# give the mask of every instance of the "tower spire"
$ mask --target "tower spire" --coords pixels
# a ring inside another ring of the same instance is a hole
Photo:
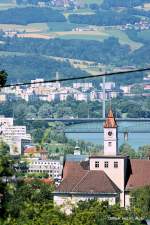
[[[118,154],[118,136],[117,123],[114,116],[111,108],[110,107],[109,112],[107,118],[104,124],[104,155],[115,156]]]
[[[106,120],[104,124],[104,128],[116,128],[117,127],[117,123],[115,118],[113,114],[111,106],[110,107],[109,112]]]

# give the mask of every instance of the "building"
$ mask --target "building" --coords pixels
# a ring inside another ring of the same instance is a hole
[[[112,110],[110,109],[108,116],[104,124],[104,156],[91,156],[88,161],[79,162],[67,161],[64,166],[62,183],[58,187],[54,193],[54,201],[56,205],[61,206],[66,213],[71,213],[71,205],[76,203],[81,200],[95,199],[95,198],[101,201],[107,200],[111,206],[112,205],[119,202],[121,207],[126,207],[130,206],[130,191],[136,188],[145,186],[150,184],[150,178],[149,174],[150,168],[150,160],[130,160],[128,156],[120,156],[118,149],[118,128],[117,123],[113,114]]]
[[[32,146],[28,146],[24,151],[24,155],[28,160],[29,164],[28,165],[28,173],[46,173],[55,180],[60,180],[62,177],[63,163],[64,162],[60,160],[56,160],[48,159],[48,153],[44,148],[40,147]]]
[[[55,180],[60,180],[62,178],[62,174],[63,166],[60,161],[61,160],[56,160],[46,159],[48,160],[34,159],[36,160],[32,160],[29,165],[28,172],[29,173],[46,173]]]
[[[31,146],[27,146],[24,150],[24,156],[28,159],[33,159],[37,160],[35,159],[47,160],[48,158],[48,153],[45,149],[41,147]]]
[[[93,88],[93,84],[91,83],[73,83],[73,88],[76,89],[82,88],[88,90],[92,88]]]
[[[13,155],[18,155],[22,154],[23,147],[23,143],[31,143],[31,135],[26,133],[26,126],[15,126],[13,123],[13,118],[7,118],[3,116],[0,116],[0,138],[9,145],[10,149],[10,154]]]
[[[115,87],[115,83],[113,82],[105,82],[105,90],[113,90]],[[103,88],[103,83],[100,83],[100,87]]]

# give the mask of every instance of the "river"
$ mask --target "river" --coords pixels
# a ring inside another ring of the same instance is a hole
[[[136,127],[141,128],[141,132],[142,133],[129,133],[128,136],[128,144],[130,144],[134,149],[138,149],[138,147],[148,144],[150,144],[150,122],[127,122],[120,122],[118,123],[119,129],[124,128],[129,128],[129,130],[133,128],[136,130]],[[83,140],[89,142],[91,142],[97,144],[103,144],[103,133],[68,133],[65,135],[69,138],[76,140]],[[88,127],[89,129],[91,126],[91,130],[94,127],[102,127],[104,123],[100,122],[98,123],[94,123],[90,122],[92,123],[85,123],[70,125],[70,127],[74,128],[78,128],[80,129]],[[124,143],[124,134],[122,133],[118,133],[118,139],[119,146]],[[148,126],[149,128],[149,132],[146,133],[142,132],[143,129],[147,130]]]

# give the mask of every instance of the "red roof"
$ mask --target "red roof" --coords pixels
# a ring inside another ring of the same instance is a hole
[[[150,186],[150,160],[146,160],[134,159],[135,160],[130,160],[131,166],[131,174],[129,178],[126,186],[126,190],[134,189],[137,188],[146,186]]]
[[[24,151],[24,153],[32,154],[39,153],[47,153],[47,151],[46,150],[42,148],[38,148],[35,146],[30,146],[32,147],[27,147]]]
[[[118,188],[109,178],[103,171],[93,171],[88,170],[88,164],[85,166],[84,162],[83,164],[78,162],[66,162],[64,170],[64,174],[62,183],[57,188],[56,192],[63,193],[67,192],[80,193],[92,193],[96,194],[101,193],[106,193],[113,194],[121,192]]]
[[[51,178],[44,178],[40,179],[41,182],[47,184],[53,184],[54,182],[55,181]]]
[[[113,114],[112,109],[110,109],[108,115],[108,116],[104,124],[104,128],[116,128],[117,126],[117,124],[115,118]]]

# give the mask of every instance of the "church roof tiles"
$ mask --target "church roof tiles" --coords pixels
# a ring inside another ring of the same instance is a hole
[[[113,114],[112,109],[110,109],[108,115],[108,116],[104,124],[104,128],[116,128],[117,127],[117,123]]]

